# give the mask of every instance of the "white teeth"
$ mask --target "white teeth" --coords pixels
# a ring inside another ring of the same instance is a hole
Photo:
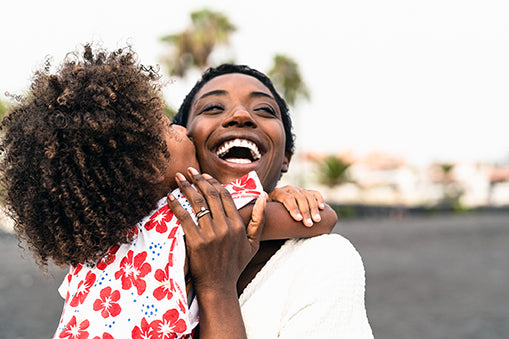
[[[261,155],[256,144],[248,140],[244,139],[235,139],[226,142],[217,150],[217,155],[221,157],[234,147],[239,147],[248,148],[255,161],[261,158]],[[250,163],[251,161],[244,159],[231,159],[230,158],[231,162],[242,163]]]
[[[227,162],[241,164],[249,164],[252,162],[248,159],[243,159],[229,158],[231,159],[226,159]]]

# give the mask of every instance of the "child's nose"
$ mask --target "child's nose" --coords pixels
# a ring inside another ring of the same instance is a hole
[[[173,124],[172,127],[174,128],[179,132],[187,136],[188,133],[187,128],[186,128],[183,126],[175,124]]]

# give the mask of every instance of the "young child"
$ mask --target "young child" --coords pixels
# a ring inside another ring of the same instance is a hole
[[[139,64],[130,48],[119,49],[111,53],[86,45],[83,54],[70,54],[55,74],[51,74],[48,66],[36,72],[28,94],[25,99],[11,109],[2,122],[1,159],[2,197],[8,213],[15,221],[15,230],[20,238],[25,241],[43,267],[51,260],[59,266],[70,265],[70,271],[59,290],[65,301],[64,309],[54,338],[133,338],[158,337],[181,338],[190,337],[198,321],[196,303],[186,293],[184,233],[166,202],[166,194],[177,187],[175,177],[177,173],[186,173],[189,167],[199,168],[193,143],[187,138],[185,129],[171,124],[164,114],[157,72]],[[311,236],[330,232],[336,219],[320,223],[319,227],[308,228],[296,225],[286,212],[286,217],[266,218],[278,221],[276,225],[266,224],[272,237]],[[226,186],[239,209],[264,192],[254,172]],[[178,191],[174,193],[185,207],[185,199]]]

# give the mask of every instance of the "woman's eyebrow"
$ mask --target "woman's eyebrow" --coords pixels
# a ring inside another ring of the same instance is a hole
[[[223,90],[215,90],[205,93],[196,100],[200,100],[206,97],[214,95],[226,95],[227,93],[227,91]]]
[[[271,95],[268,94],[264,92],[255,91],[250,93],[250,96],[254,98],[259,97],[266,97],[271,99],[275,101],[275,98]]]
[[[209,96],[213,96],[215,95],[220,96],[224,96],[228,94],[229,93],[225,90],[213,90],[205,93],[195,100],[193,106],[197,105],[197,104],[200,100]],[[253,91],[248,95],[252,98],[256,98],[263,97],[268,98],[274,101],[276,101],[274,97],[271,95],[267,93],[259,91]]]
[[[227,93],[227,91],[223,90],[215,90],[205,93],[198,98],[197,100],[200,100],[206,97],[216,95],[226,95]],[[251,98],[252,97],[265,97],[275,100],[273,96],[264,92],[258,91],[254,91],[250,93]]]

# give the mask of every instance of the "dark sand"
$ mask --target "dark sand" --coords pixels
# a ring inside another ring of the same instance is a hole
[[[474,339],[509,338],[509,214],[443,216],[397,220],[356,220],[340,222],[334,231],[348,237],[361,254],[365,263],[367,283],[366,302],[368,315],[376,339],[423,339],[470,338]],[[63,301],[56,291],[66,271],[50,268],[49,273],[54,277],[46,277],[36,266],[28,252],[23,259],[14,236],[0,233],[0,338],[50,338],[55,330],[61,311]]]

